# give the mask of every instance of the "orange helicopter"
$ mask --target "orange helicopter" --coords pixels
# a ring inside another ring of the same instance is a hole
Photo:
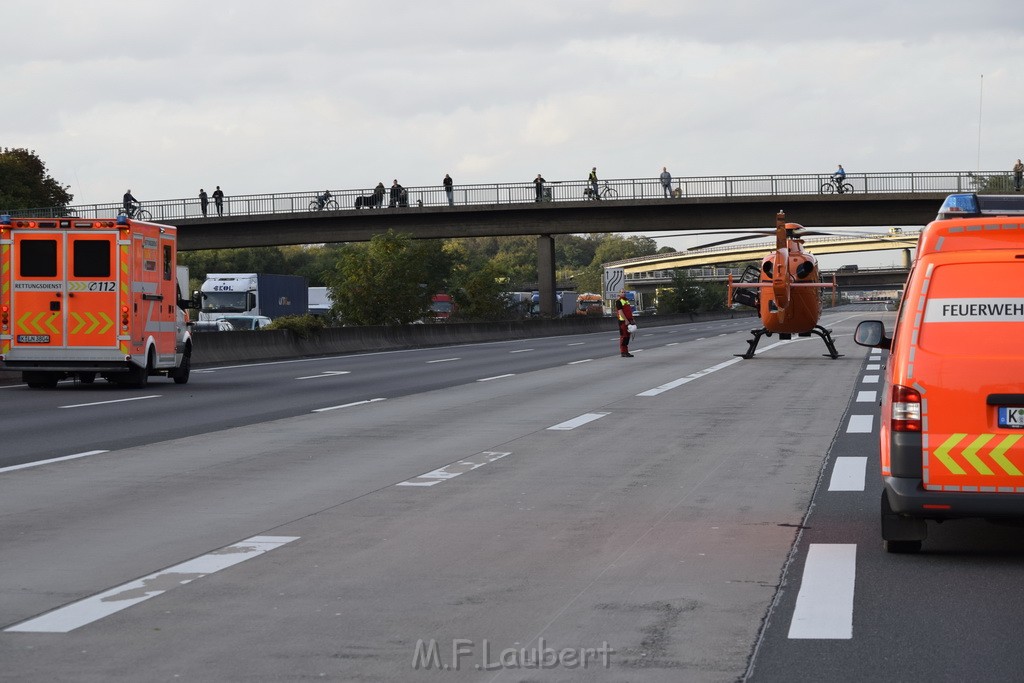
[[[778,334],[780,339],[789,340],[794,335],[805,337],[816,335],[822,339],[832,360],[840,357],[829,330],[818,324],[821,312],[819,290],[832,287],[833,305],[835,305],[836,289],[835,276],[830,284],[821,282],[816,257],[803,249],[803,240],[796,236],[797,231],[802,231],[804,226],[794,223],[785,223],[785,213],[781,211],[776,216],[776,250],[763,258],[760,268],[751,265],[738,282],[734,282],[731,273],[728,278],[728,304],[738,303],[759,309],[762,328],[750,331],[755,336],[748,341],[749,346],[746,353],[737,355],[747,359],[753,358],[760,337]],[[750,238],[734,238],[728,241]]]

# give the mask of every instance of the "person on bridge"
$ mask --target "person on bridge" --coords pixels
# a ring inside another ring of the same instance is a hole
[[[671,182],[672,178],[670,172],[667,171],[667,167],[663,167],[663,171],[660,175],[660,181],[663,188],[664,198],[670,198],[671,194]]]
[[[837,190],[839,194],[843,194],[843,189],[842,184],[845,179],[846,173],[841,164],[839,164],[837,169],[832,175],[836,182]]]
[[[323,209],[327,202],[332,196],[329,190],[325,190],[325,192],[317,196],[317,199],[319,210]]]
[[[125,194],[123,196],[123,205],[124,213],[130,218],[133,216],[136,208],[140,203],[132,194],[131,189],[127,189]]]
[[[590,195],[592,199],[599,200],[600,198],[598,187],[598,179],[596,167],[593,167],[588,177],[588,181],[590,184]]]
[[[223,215],[223,206],[224,194],[221,189],[219,184],[212,195],[216,208],[219,217]]]
[[[454,206],[453,193],[453,180],[448,173],[446,174],[443,181],[444,190],[446,194],[447,200],[449,206]]]
[[[383,204],[383,200],[386,189],[382,181],[374,188],[373,195],[373,208],[381,208]]]
[[[632,334],[629,328],[632,325],[634,331],[636,329],[631,306],[626,296],[626,289],[621,289],[615,302],[615,307],[617,315],[620,334],[620,353],[621,357],[631,358],[634,357],[629,351],[628,347]]]
[[[204,189],[201,188],[198,195],[200,203],[201,212],[203,217],[207,217],[208,201],[208,196]]]
[[[402,189],[403,189],[395,178],[390,189],[389,202],[389,208],[394,208],[398,205]]]
[[[544,199],[544,185],[546,181],[539,172],[534,181],[536,192],[536,202],[542,202]]]
[[[1024,164],[1019,157],[1018,159],[1013,167],[1014,181],[1014,187],[1015,191],[1021,191],[1022,185],[1024,182]]]

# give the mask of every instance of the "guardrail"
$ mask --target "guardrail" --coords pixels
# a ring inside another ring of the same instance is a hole
[[[825,174],[750,175],[746,176],[701,176],[673,178],[672,185],[674,198],[700,198],[822,194],[821,188],[831,175]],[[846,181],[854,186],[854,194],[871,193],[949,193],[974,191],[982,179],[1011,176],[1005,171],[985,172],[949,171],[938,172],[847,173]],[[284,193],[225,196],[223,204],[223,217],[309,212],[309,204],[324,190]],[[454,186],[453,205],[458,207],[528,203],[536,203],[536,188],[532,182],[463,185]],[[390,193],[386,188],[382,207],[378,209],[355,209],[356,198],[373,196],[373,188],[329,190],[343,211],[367,210],[371,211],[448,206],[448,199],[442,186],[407,187],[407,205],[390,207]],[[659,178],[601,180],[599,186],[611,190],[601,201],[641,200],[657,199],[667,201]],[[204,218],[198,197],[164,200],[142,201],[142,207],[149,211],[156,222]],[[16,215],[28,217],[78,216],[84,218],[113,218],[122,208],[122,203],[110,203],[18,210]],[[591,185],[585,180],[547,181],[544,202],[577,202],[591,199],[584,193]],[[212,200],[207,208],[207,218],[214,219],[220,217]]]

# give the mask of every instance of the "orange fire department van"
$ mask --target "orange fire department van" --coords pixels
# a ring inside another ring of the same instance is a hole
[[[881,532],[888,552],[918,552],[927,534],[926,521],[961,518],[1024,519],[1024,201],[1024,197],[960,194],[947,197],[936,220],[922,231],[891,340],[881,321],[863,321],[854,334],[857,344],[890,350],[881,402],[880,455],[884,488],[881,500]]]
[[[0,215],[0,369],[22,371],[24,381],[31,387],[54,388],[59,380],[71,376],[89,384],[99,375],[112,382],[145,387],[150,375],[166,375],[181,385],[189,380],[192,344],[186,316],[187,268],[176,266],[176,228],[127,219],[38,218],[15,218]]]

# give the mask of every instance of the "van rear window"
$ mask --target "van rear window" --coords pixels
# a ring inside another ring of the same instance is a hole
[[[943,264],[934,269],[928,288],[918,343],[923,350],[957,356],[994,355],[1024,358],[1024,263],[1019,262]]]

